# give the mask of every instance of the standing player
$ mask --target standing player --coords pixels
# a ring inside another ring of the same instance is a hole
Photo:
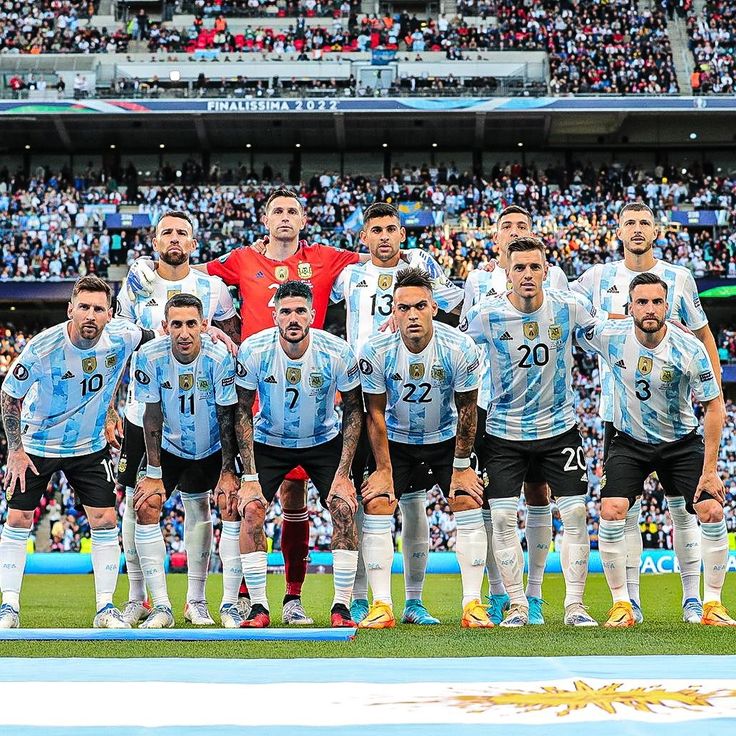
[[[41,332],[29,342],[4,381],[0,395],[3,422],[9,449],[5,487],[8,499],[9,513],[0,541],[0,587],[3,597],[0,609],[0,629],[19,627],[19,601],[26,556],[26,545],[33,522],[34,512],[54,472],[63,471],[84,507],[91,529],[97,613],[92,624],[97,628],[130,628],[112,602],[117,581],[120,552],[118,537],[113,467],[108,444],[113,436],[106,425],[115,426],[118,417],[110,405],[127,361],[139,344],[153,337],[153,333],[118,320],[112,322],[111,289],[105,282],[94,276],[86,276],[76,281],[68,309],[68,321]]]
[[[182,494],[206,491],[205,500],[209,509],[209,491],[215,489],[221,505],[232,514],[239,484],[235,471],[236,442],[234,433],[235,377],[235,362],[224,345],[201,339],[207,327],[202,302],[191,294],[177,294],[166,302],[164,326],[166,335],[151,342],[138,353],[133,381],[135,399],[145,405],[143,424],[147,460],[146,475],[138,483],[134,497],[136,518],[135,543],[154,607],[140,628],[169,628],[175,624],[167,591],[164,563],[166,551],[160,525],[161,510],[164,502],[177,487]],[[243,621],[236,604],[239,575],[228,599],[219,610],[225,628],[238,628]],[[187,602],[201,620],[207,615],[206,602],[202,600]]]
[[[543,624],[542,601],[542,584],[546,562],[552,538],[552,514],[547,484],[529,475],[525,478],[524,494],[527,507],[526,534],[528,553],[528,573],[526,595],[529,606],[529,624]],[[484,299],[504,295],[509,289],[508,262],[508,245],[518,238],[531,236],[532,216],[528,211],[516,205],[511,205],[503,209],[497,220],[493,240],[498,252],[498,266],[491,271],[474,269],[466,280],[464,302],[461,317],[465,317],[470,308]],[[489,614],[494,623],[500,623],[509,606],[509,597],[506,592],[492,550],[493,527],[490,508],[483,510],[488,542],[487,565],[489,584]],[[485,355],[481,385],[478,395],[478,429],[475,446],[480,468],[485,466],[483,443],[491,387],[489,345],[481,347]],[[543,288],[565,290],[569,288],[566,274],[557,266],[548,266]]]
[[[720,392],[708,354],[700,341],[675,326],[666,324],[666,315],[671,313],[667,283],[653,272],[637,274],[627,290],[630,318],[589,330],[580,338],[581,344],[598,352],[609,366],[613,392],[613,422],[615,431],[611,440],[601,485],[602,506],[599,533],[600,555],[614,602],[605,627],[629,627],[636,623],[627,585],[627,551],[624,537],[627,511],[641,493],[644,481],[651,472],[656,472],[668,497],[683,497],[688,512],[697,514],[701,524],[701,540],[704,571],[703,624],[717,626],[736,626],[721,602],[721,591],[725,580],[728,558],[728,537],[723,511],[726,490],[716,470],[722,428]],[[692,394],[704,408],[704,439],[697,433],[698,423],[692,404]]]
[[[333,282],[344,267],[368,258],[356,253],[318,244],[307,245],[299,240],[299,234],[308,222],[303,206],[296,193],[288,189],[280,188],[272,191],[266,202],[263,223],[269,232],[265,254],[250,247],[238,248],[216,260],[194,267],[221,278],[228,286],[238,286],[241,298],[242,339],[273,326],[273,312],[275,291],[288,280],[303,280],[313,291],[314,327],[323,328]],[[312,624],[301,603],[301,591],[306,573],[309,548],[309,524],[306,503],[306,475],[300,467],[288,474],[280,491],[283,519],[281,542],[285,565],[286,593],[284,598],[283,621],[288,624]],[[136,289],[141,288],[140,280],[149,281],[151,276],[140,258],[128,276]]]
[[[147,296],[132,294],[126,288],[119,293],[117,315],[148,329],[160,331],[164,315],[164,307],[170,298],[179,293],[195,295],[202,302],[204,319],[210,324],[215,322],[234,340],[239,342],[240,323],[227,288],[220,279],[209,277],[190,267],[190,255],[197,247],[191,218],[186,212],[170,211],[163,214],[156,226],[156,234],[152,242],[154,250],[159,254],[159,266],[151,280],[151,293]],[[124,442],[118,467],[118,483],[125,488],[126,504],[123,520],[123,540],[129,584],[129,599],[123,607],[123,616],[132,626],[147,617],[151,608],[146,604],[144,577],[135,543],[135,516],[132,502],[138,471],[145,451],[143,425],[144,403],[134,400],[132,379],[125,411]],[[205,600],[205,585],[209,564],[213,533],[208,489],[197,488],[188,483],[187,490],[181,492],[185,513],[184,545],[187,555],[188,586],[184,614],[186,619],[196,625],[214,625]],[[236,539],[239,532],[239,521],[233,510],[228,511],[226,498],[217,497],[224,522],[220,550],[223,567],[223,604],[231,603],[240,584],[239,553]],[[137,360],[134,356],[129,374],[135,374]]]
[[[262,628],[271,625],[266,593],[267,554],[263,526],[267,509],[287,473],[300,465],[308,472],[320,494],[323,506],[330,512],[334,529],[332,538],[334,595],[331,611],[332,627],[354,626],[349,610],[358,557],[355,518],[357,503],[355,490],[349,476],[351,464],[362,428],[362,406],[358,366],[354,354],[346,342],[321,330],[310,328],[315,319],[311,289],[304,283],[291,281],[282,285],[275,293],[275,328],[263,331],[245,340],[239,349],[236,382],[238,389],[237,429],[240,452],[244,468],[238,503],[242,518],[241,543],[242,565],[252,602],[252,609],[242,627]],[[343,431],[340,435],[335,399],[337,390],[341,392],[343,404]],[[253,419],[252,412],[257,391],[261,408]]]
[[[347,339],[357,356],[369,338],[376,334],[392,315],[394,282],[401,258],[401,244],[406,240],[406,231],[401,225],[399,213],[390,203],[376,203],[366,209],[360,237],[372,257],[368,262],[350,265],[341,272],[334,284],[331,297],[334,302],[346,301]],[[399,503],[402,519],[402,546],[406,600],[402,622],[420,624],[436,624],[440,621],[429,614],[421,600],[429,551],[429,526],[426,513],[426,494],[421,481],[414,479],[410,491],[402,495]],[[448,313],[455,311],[463,298],[463,291],[448,280],[435,260],[423,251],[414,249],[407,252],[409,265],[424,269],[432,280],[434,297],[440,309]],[[368,613],[368,583],[363,559],[359,556],[358,569],[353,593],[354,597],[351,612],[353,620],[359,624]],[[360,489],[369,452],[368,439],[364,430],[354,461],[352,472],[356,488]],[[362,535],[363,510],[358,508],[359,539]]]
[[[393,558],[391,523],[397,498],[401,498],[420,462],[428,465],[452,509],[457,525],[456,552],[461,571],[463,591],[462,627],[485,628],[493,625],[479,599],[485,566],[486,542],[482,513],[482,486],[470,462],[476,422],[476,405],[479,370],[477,351],[471,340],[450,327],[433,321],[438,306],[433,299],[433,284],[426,271],[409,267],[396,275],[392,309],[398,328],[397,333],[373,336],[363,346],[360,362],[367,412],[368,433],[377,468],[363,485],[362,494],[365,511],[362,547],[369,582],[373,593],[373,604],[359,627],[375,629],[395,627],[391,591],[391,569]]]
[[[622,241],[625,260],[591,266],[571,287],[587,297],[596,308],[611,313],[626,314],[630,282],[638,273],[651,272],[661,278],[668,285],[668,318],[675,318],[691,329],[704,346],[715,370],[715,379],[720,388],[720,365],[717,347],[701,305],[694,280],[688,269],[656,259],[653,252],[653,245],[658,233],[653,213],[645,203],[632,203],[624,206],[619,213],[617,237]],[[703,614],[699,593],[701,564],[700,535],[696,518],[687,512],[683,497],[667,497],[674,528],[674,546],[679,564],[683,590],[683,620],[690,623],[699,623]],[[627,577],[629,592],[637,622],[643,621],[639,591],[639,574],[642,540],[639,525],[641,503],[638,497],[626,516]],[[599,412],[605,426],[604,461],[613,435],[613,380],[608,366],[603,360],[600,364],[601,392]]]
[[[547,274],[544,243],[534,237],[517,238],[508,248],[509,270],[513,290],[506,296],[487,299],[471,309],[459,328],[489,347],[491,386],[483,451],[492,514],[494,555],[510,599],[510,609],[501,626],[516,627],[528,624],[529,604],[523,589],[524,557],[517,533],[517,510],[521,484],[529,473],[549,485],[557,503],[565,529],[561,560],[566,586],[564,623],[573,626],[597,626],[582,604],[588,567],[589,547],[586,518],[587,473],[579,431],[576,424],[572,384],[572,343],[577,329],[585,329],[597,323],[581,297],[566,291],[544,290],[542,286]]]

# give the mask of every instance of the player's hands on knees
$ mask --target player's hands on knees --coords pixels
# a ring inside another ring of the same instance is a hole
[[[213,326],[209,326],[205,333],[209,335],[213,342],[221,342],[226,348],[231,355],[236,356],[238,352],[238,347],[228,335],[218,328]]]
[[[390,469],[377,469],[364,481],[361,487],[361,495],[364,505],[368,502],[376,498],[383,496],[388,496],[389,503],[393,503],[395,499],[392,474]]]
[[[153,282],[155,277],[156,263],[149,257],[138,257],[132,264],[128,272],[126,279],[126,287],[132,296],[151,296],[153,289]]]
[[[450,488],[450,499],[455,499],[458,491],[464,492],[480,505],[482,505],[484,498],[484,492],[483,483],[473,468],[472,467],[464,469],[454,469],[451,479]]]
[[[245,516],[245,510],[248,504],[255,502],[262,506],[265,511],[268,507],[268,502],[263,494],[261,486],[258,481],[245,481],[240,484],[237,497],[237,511],[244,520]]]
[[[116,449],[120,449],[121,445],[120,439],[123,435],[123,423],[121,418],[115,409],[112,406],[108,408],[104,428],[104,435],[107,443]]]
[[[708,471],[701,474],[696,491],[694,495],[693,503],[697,503],[704,492],[709,494],[722,505],[725,503],[726,495],[725,485],[716,471]]]
[[[4,484],[4,488],[6,492],[7,499],[10,500],[15,492],[16,483],[19,485],[21,494],[26,492],[25,481],[26,472],[29,468],[36,475],[40,474],[24,449],[20,448],[9,453],[6,468],[6,472]]]
[[[225,496],[226,502],[226,512],[230,515],[234,514],[238,509],[238,494],[240,487],[239,479],[235,473],[229,470],[222,470],[217,485],[215,496],[216,498],[221,494]]]
[[[139,511],[143,506],[147,502],[154,496],[159,495],[162,497],[162,502],[166,495],[164,485],[162,479],[152,478],[145,476],[137,483],[133,499],[134,507],[135,511]]]
[[[347,476],[336,475],[331,486],[327,499],[328,507],[333,499],[341,499],[347,503],[352,513],[355,514],[358,506],[357,495],[352,481]]]

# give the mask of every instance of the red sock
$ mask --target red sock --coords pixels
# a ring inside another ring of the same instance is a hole
[[[309,520],[307,507],[294,511],[283,511],[281,546],[285,565],[286,595],[300,596],[307,569],[307,561],[309,549]]]

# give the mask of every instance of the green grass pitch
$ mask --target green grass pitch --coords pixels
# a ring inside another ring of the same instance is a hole
[[[546,626],[519,629],[465,630],[459,629],[460,575],[428,575],[424,597],[429,610],[444,622],[434,627],[399,625],[394,630],[363,631],[350,643],[304,642],[0,642],[0,656],[31,657],[207,657],[238,658],[355,657],[428,657],[698,654],[736,654],[736,634],[735,630],[688,625],[681,622],[679,575],[641,576],[642,598],[646,623],[629,630],[571,629],[561,624],[564,583],[561,575],[546,575],[544,586]],[[29,575],[23,583],[21,623],[25,627],[89,627],[94,615],[93,576],[51,575]],[[327,626],[332,592],[331,575],[308,575],[302,600],[318,626]],[[592,614],[602,622],[611,602],[603,575],[593,575],[588,579],[586,600]],[[179,626],[185,626],[182,613],[186,584],[186,575],[169,575],[169,591]],[[280,626],[283,577],[270,574],[268,584],[273,626]],[[221,576],[211,576],[207,585],[211,611],[215,615],[221,592]],[[400,616],[403,603],[403,579],[395,574],[393,582],[394,610]],[[729,575],[723,602],[736,614],[736,588]],[[121,577],[116,603],[123,603],[128,583]]]

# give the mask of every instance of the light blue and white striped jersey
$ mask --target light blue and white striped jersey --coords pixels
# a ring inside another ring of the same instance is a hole
[[[385,414],[388,439],[406,444],[423,445],[441,442],[455,437],[458,417],[455,401],[455,393],[463,393],[478,389],[480,377],[478,350],[471,339],[445,324],[433,321],[433,335],[425,349],[418,354],[408,350],[399,332],[375,335],[364,345],[360,358],[361,378],[364,394],[386,394],[386,409]]]
[[[468,276],[465,283],[464,300],[461,315],[461,321],[471,308],[486,298],[497,297],[507,292],[510,288],[507,275],[505,270],[497,266],[492,272],[480,269],[473,270]],[[482,357],[482,370],[481,383],[478,395],[478,406],[485,410],[489,406],[491,395],[490,357],[490,344],[480,345]],[[550,266],[543,287],[547,289],[568,290],[569,286],[565,273],[558,266]]]
[[[673,325],[667,325],[664,339],[652,350],[645,348],[636,337],[633,317],[622,320],[610,320],[581,334],[578,339],[580,346],[597,352],[609,366],[612,378],[613,396],[613,422],[616,429],[642,442],[649,443],[673,442],[685,436],[699,425],[693,410],[691,394],[701,401],[717,399],[720,393],[707,352],[699,340]]]
[[[369,337],[378,333],[379,329],[390,317],[392,310],[395,273],[409,267],[417,267],[426,270],[433,282],[433,298],[443,312],[450,312],[463,301],[463,289],[456,286],[448,279],[435,259],[424,251],[414,249],[409,251],[409,263],[401,262],[396,267],[381,268],[368,261],[347,266],[340,274],[333,285],[331,296],[332,302],[346,301],[347,340],[357,355]]]
[[[184,279],[177,281],[169,281],[158,276],[153,280],[152,293],[148,296],[132,296],[125,288],[118,294],[116,316],[128,320],[145,328],[160,332],[164,315],[165,305],[169,299],[180,293],[195,295],[202,301],[204,318],[210,323],[214,320],[226,320],[236,315],[232,298],[226,286],[219,278],[210,276],[192,268]],[[144,405],[134,400],[133,393],[133,381],[131,381],[125,409],[125,414],[128,421],[138,426],[142,426]],[[131,365],[131,376],[135,372],[135,355]]]
[[[190,363],[181,363],[173,356],[170,336],[162,336],[146,344],[138,353],[132,380],[135,400],[143,404],[160,402],[163,415],[162,449],[184,459],[195,460],[207,457],[221,449],[220,433],[216,405],[229,406],[238,403],[235,388],[235,361],[223,344],[203,337],[199,355]]]
[[[598,310],[618,314],[628,314],[629,284],[639,273],[628,269],[623,260],[591,266],[570,287],[586,297]],[[677,319],[694,331],[709,323],[701,305],[696,285],[690,271],[685,268],[658,260],[650,272],[660,277],[668,286],[668,317]],[[612,379],[607,364],[603,361],[599,361],[600,369],[601,393],[599,413],[604,421],[613,421],[614,410],[611,399],[613,395]]]
[[[74,457],[98,452],[106,446],[104,431],[105,416],[118,382],[128,360],[140,343],[142,335],[141,328],[116,318],[105,326],[96,345],[85,351],[74,346],[69,336],[69,321],[43,331],[29,341],[3,383],[2,390],[16,399],[22,399],[21,428],[24,449],[30,454],[43,457]]]
[[[480,345],[489,347],[491,391],[486,428],[488,434],[512,440],[533,440],[553,437],[568,431],[575,423],[572,377],[573,360],[572,345],[576,328],[586,329],[597,324],[595,314],[581,296],[570,291],[545,290],[542,306],[534,313],[524,313],[514,307],[507,296],[485,299],[471,309],[458,328],[466,332]]]
[[[337,391],[345,392],[357,388],[360,384],[358,364],[354,354],[347,342],[325,331],[314,328],[309,329],[309,345],[303,356],[296,360],[288,357],[281,346],[277,327],[254,334],[241,344],[237,356],[236,384],[240,387],[258,392],[259,409],[254,418],[254,441],[268,445],[289,448],[306,448],[325,443],[336,437],[340,430],[335,402]]]

